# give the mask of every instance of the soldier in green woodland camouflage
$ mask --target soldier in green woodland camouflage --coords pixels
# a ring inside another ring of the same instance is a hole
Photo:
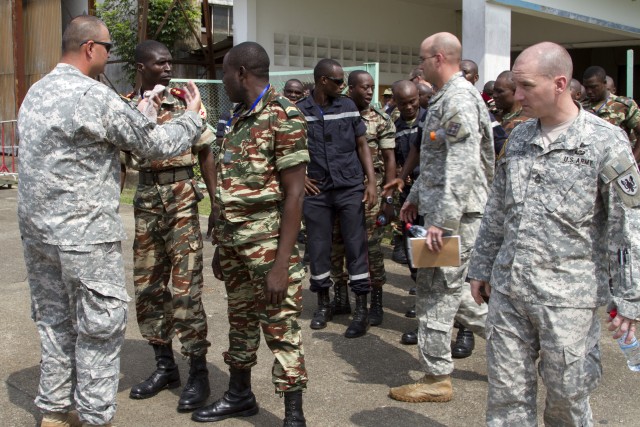
[[[395,127],[389,116],[380,109],[370,105],[372,98],[374,83],[372,76],[364,71],[355,71],[349,74],[348,82],[349,88],[349,95],[357,106],[367,129],[365,135],[371,152],[379,197],[377,203],[370,208],[365,209],[365,215],[367,232],[369,269],[372,286],[369,316],[369,325],[381,325],[383,319],[382,288],[387,279],[384,266],[384,256],[380,245],[385,224],[376,224],[376,219],[381,213],[385,214],[388,223],[394,215],[392,190],[383,195],[382,186],[394,179],[396,174],[394,148],[395,150]],[[344,269],[345,255],[339,219],[337,218],[333,230],[332,258],[331,277],[334,283],[334,291],[333,314],[339,314],[351,313],[347,284],[347,274]],[[381,205],[380,199],[385,199]]]
[[[125,152],[126,165],[139,171],[139,182],[134,199],[135,233],[134,246],[134,279],[137,319],[142,336],[153,346],[157,368],[148,379],[132,387],[130,397],[134,399],[150,398],[165,388],[174,388],[180,385],[179,371],[173,357],[172,338],[177,335],[182,345],[181,354],[190,358],[190,375],[178,401],[178,411],[192,410],[203,405],[210,394],[206,357],[207,349],[210,345],[207,339],[207,322],[201,298],[203,283],[203,265],[202,244],[197,203],[204,197],[193,177],[193,168],[196,152],[212,202],[214,197],[215,167],[210,145],[214,138],[213,133],[207,129],[193,148],[167,160],[149,160]],[[135,60],[141,83],[140,90],[126,96],[136,106],[143,97],[143,93],[158,84],[167,85],[171,78],[171,54],[164,44],[149,39],[139,44],[135,51]],[[167,88],[160,96],[161,103],[157,118],[157,123],[164,123],[181,116],[185,110],[184,90]],[[203,108],[200,113],[204,121],[205,113]]]
[[[513,71],[517,99],[522,103],[525,114],[536,119],[527,121],[513,130],[503,157],[497,162],[495,179],[475,245],[468,272],[475,301],[482,305],[481,288],[490,295],[487,328],[488,401],[486,420],[488,426],[538,426],[537,408],[538,372],[545,386],[544,424],[555,426],[594,426],[588,395],[597,387],[602,375],[600,337],[599,306],[610,304],[617,306],[617,315],[610,323],[609,329],[618,339],[630,331],[626,339],[628,344],[634,336],[636,319],[640,316],[640,274],[637,270],[640,248],[637,230],[640,225],[640,177],[624,132],[584,111],[573,101],[568,87],[573,69],[570,54],[561,46],[546,41],[524,50],[515,61]]]
[[[258,406],[251,390],[251,368],[256,365],[261,329],[268,346],[274,355],[272,378],[276,392],[285,397],[285,426],[306,426],[302,408],[302,391],[306,388],[307,378],[300,329],[297,319],[301,311],[303,269],[296,245],[296,239],[300,226],[306,165],[308,161],[306,122],[300,112],[290,101],[276,93],[269,83],[269,58],[263,47],[254,42],[244,42],[227,52],[223,62],[223,82],[230,101],[239,103],[229,121],[217,165],[216,203],[220,208],[220,219],[216,221],[215,240],[219,243],[212,264],[215,276],[224,281],[228,296],[229,346],[223,357],[230,370],[229,388],[218,401],[193,413],[192,419],[196,421],[216,421],[231,417],[249,416],[258,413]]]
[[[18,116],[18,130],[20,134],[20,162],[18,196],[18,216],[32,301],[32,316],[40,335],[42,351],[39,385],[35,405],[43,412],[42,427],[110,426],[115,413],[120,367],[120,351],[125,335],[128,296],[126,290],[121,244],[125,234],[119,213],[118,153],[122,148],[145,158],[167,158],[183,152],[199,137],[203,123],[199,116],[200,94],[192,83],[185,95],[186,110],[182,116],[163,125],[152,123],[95,78],[104,70],[111,46],[109,31],[101,21],[92,16],[80,16],[70,22],[62,37],[62,57],[54,69],[31,87],[24,100]],[[145,109],[146,99],[139,108]]]
[[[596,66],[591,66],[586,69],[583,75],[583,84],[585,88],[587,98],[583,104],[583,108],[610,123],[622,128],[630,139],[634,142],[637,135],[640,135],[640,111],[634,100],[629,98],[617,96],[608,92],[606,84],[606,72],[602,67]],[[640,144],[633,144],[632,150],[637,163],[640,160]]]

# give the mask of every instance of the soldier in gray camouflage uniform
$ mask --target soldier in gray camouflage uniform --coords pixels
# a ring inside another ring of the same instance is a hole
[[[416,310],[419,321],[418,345],[420,359],[426,374],[418,383],[392,388],[389,393],[391,398],[408,402],[445,402],[451,400],[453,394],[450,375],[453,369],[450,343],[453,323],[465,293],[470,294],[465,278],[467,265],[481,219],[494,171],[494,153],[491,122],[485,105],[479,93],[460,71],[460,41],[451,33],[438,33],[426,39],[421,46],[421,60],[425,78],[440,88],[432,100],[426,117],[420,156],[420,175],[401,210],[400,218],[410,223],[421,213],[428,232],[426,243],[429,250],[439,251],[442,247],[442,237],[444,233],[461,235],[461,267],[423,268],[418,270]],[[484,338],[485,311],[479,318],[467,309],[458,314],[459,322]]]
[[[640,222],[639,176],[626,136],[622,130],[583,110],[572,100],[569,87],[572,71],[571,59],[565,48],[546,41],[524,50],[513,65],[513,79],[516,84],[516,100],[522,104],[524,114],[539,119],[526,121],[512,131],[504,156],[497,163],[496,177],[475,246],[468,273],[475,301],[482,304],[480,289],[491,292],[487,322],[488,404],[486,419],[489,426],[537,426],[537,380],[536,365],[547,391],[544,419],[546,426],[594,426],[588,396],[598,385],[602,372],[600,361],[598,307],[613,302],[619,314],[611,321],[609,330],[615,330],[614,339],[629,332],[627,343],[634,336],[636,319],[640,314],[640,272],[633,273],[633,260],[640,260],[640,249],[637,232]],[[625,254],[626,263],[618,263],[618,250]],[[612,296],[609,289],[609,278],[613,279]]]
[[[119,200],[119,149],[130,150],[149,158],[174,156],[188,148],[200,134],[203,123],[199,116],[200,96],[194,85],[190,84],[187,112],[177,120],[163,126],[156,125],[126,103],[115,93],[93,78],[104,70],[111,45],[109,31],[101,21],[91,16],[81,16],[71,21],[63,36],[63,53],[59,64],[45,77],[31,87],[19,112],[18,125],[21,141],[21,165],[19,173],[18,214],[32,301],[32,316],[41,338],[42,354],[39,391],[34,403],[43,413],[42,426],[109,425],[115,413],[115,398],[118,384],[120,349],[124,339],[129,298],[126,292],[121,247],[125,234],[118,212]]]

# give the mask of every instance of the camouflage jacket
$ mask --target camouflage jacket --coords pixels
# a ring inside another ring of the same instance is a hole
[[[530,118],[522,114],[522,107],[516,111],[512,113],[507,113],[503,115],[502,122],[501,124],[507,135],[510,135],[513,129],[520,124],[530,119]]]
[[[412,188],[407,200],[418,206],[419,213],[423,215],[427,226],[433,225],[449,230],[457,230],[463,213],[483,213],[490,185],[493,178],[495,154],[493,144],[493,134],[491,122],[487,108],[478,91],[460,73],[456,73],[431,99],[426,119],[420,151],[420,176]]]
[[[283,198],[279,171],[310,161],[307,149],[307,129],[305,119],[295,105],[282,96],[277,95],[274,89],[270,88],[253,109],[249,110],[242,104],[235,109],[229,128],[223,138],[217,168],[218,173],[216,203],[220,206],[222,219],[218,226],[220,230],[219,240],[224,241],[228,245],[237,245],[273,237],[278,235],[280,222],[280,203]]]
[[[577,118],[564,135],[545,148],[538,120],[531,120],[518,126],[512,133],[503,158],[498,161],[495,180],[475,246],[468,273],[469,278],[490,281],[493,289],[520,301],[562,307],[595,307],[609,302],[609,277],[613,279],[613,299],[621,315],[633,318],[640,316],[640,237],[637,231],[640,227],[640,178],[626,138],[621,130],[581,110]],[[630,255],[625,270],[621,270],[617,260],[617,249],[627,249]]]
[[[380,151],[384,149],[395,149],[395,126],[388,115],[380,109],[370,106],[367,110],[359,112],[366,126],[366,137],[372,156],[374,169],[376,173],[384,173],[384,163]]]
[[[592,104],[587,101],[583,104],[583,108],[587,111],[594,114],[599,117],[614,125],[623,128],[629,137],[632,130],[636,128],[640,122],[640,111],[635,101],[632,99],[609,94],[604,103],[596,103]]]
[[[133,151],[146,158],[171,157],[184,151],[199,137],[202,120],[196,113],[186,112],[178,119],[161,126],[148,121],[143,115],[122,100],[120,96],[101,83],[83,74],[76,68],[68,64],[60,63],[48,74],[30,88],[19,112],[18,129],[20,136],[20,159],[18,201],[18,213],[21,234],[54,245],[68,245],[91,244],[119,241],[126,237],[118,212],[119,204],[119,150]]]
[[[164,159],[150,160],[138,157],[129,152],[124,152],[126,166],[136,170],[152,170],[156,171],[166,169],[184,166],[190,166],[196,163],[196,159],[194,155],[206,146],[210,146],[215,141],[215,136],[212,131],[206,130],[196,144],[179,155],[168,159]],[[165,90],[160,108],[158,112],[157,123],[162,124],[179,117],[186,111],[186,103],[183,89],[175,88]],[[135,107],[143,98],[140,93],[132,92],[125,96]],[[203,121],[206,121],[206,110],[203,105],[200,111],[200,115]]]

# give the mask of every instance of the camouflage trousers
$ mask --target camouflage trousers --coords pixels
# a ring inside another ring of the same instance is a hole
[[[139,185],[134,204],[135,227],[134,254],[134,281],[137,319],[141,334],[151,344],[163,345],[170,343],[176,333],[182,345],[181,351],[184,356],[200,356],[206,354],[210,343],[207,339],[207,321],[201,297],[203,285],[203,272],[202,237],[200,228],[196,197],[191,189],[178,199],[183,206],[172,204],[166,209],[154,186],[152,192],[141,191],[144,187]]]
[[[472,300],[469,284],[465,281],[473,244],[481,221],[481,216],[463,215],[458,233],[461,239],[461,267],[420,268],[417,275],[416,312],[419,321],[418,336],[418,348],[420,361],[426,373],[430,375],[447,375],[451,373],[454,367],[451,355],[451,338],[454,319],[458,321],[478,335],[485,337],[485,324],[487,312],[486,306],[479,306]]]
[[[229,341],[228,351],[223,354],[225,363],[231,367],[242,370],[250,369],[257,364],[257,352],[260,342],[260,330],[261,328],[267,345],[275,357],[272,368],[272,378],[276,393],[306,389],[307,377],[300,328],[297,319],[302,309],[302,288],[301,281],[305,275],[296,246],[289,263],[289,284],[286,298],[278,305],[267,304],[264,297],[265,279],[275,260],[278,242],[277,238],[265,240],[236,246],[220,246],[221,267],[228,297]]]
[[[384,264],[384,257],[381,246],[381,241],[383,236],[384,228],[376,226],[376,221],[381,208],[380,197],[381,192],[379,187],[378,196],[378,202],[370,209],[364,208],[367,235],[369,271],[372,287],[380,288],[386,283],[386,274]],[[348,275],[345,269],[345,249],[341,230],[339,217],[336,218],[333,230],[331,253],[331,278],[334,284],[347,285]]]
[[[66,412],[75,409],[83,422],[99,425],[108,423],[115,416],[120,363],[120,350],[124,340],[129,298],[125,289],[124,268],[120,242],[86,245],[62,246],[49,245],[23,236],[24,254],[31,294],[31,315],[38,329],[42,349],[39,386],[35,404],[42,412]]]
[[[495,290],[490,297],[487,324],[487,356],[489,388],[486,420],[488,426],[537,426],[537,381],[536,362],[539,357],[538,371],[547,390],[544,414],[545,426],[594,426],[588,395],[597,387],[602,374],[599,343],[600,325],[595,308],[577,308],[555,307],[517,301]]]

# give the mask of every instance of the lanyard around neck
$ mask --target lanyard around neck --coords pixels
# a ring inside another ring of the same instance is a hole
[[[252,111],[260,101],[266,93],[270,87],[270,84],[267,84],[258,97],[251,106],[248,111]],[[238,111],[234,113],[232,117],[230,117],[227,123],[227,127],[230,127],[233,120],[240,116],[240,111]]]

